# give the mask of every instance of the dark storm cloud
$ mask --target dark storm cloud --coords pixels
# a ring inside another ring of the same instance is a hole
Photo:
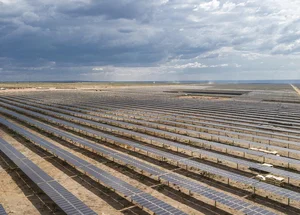
[[[1,57],[7,57],[15,60],[20,63],[30,61],[34,62],[41,58],[56,62],[59,64],[74,63],[74,65],[89,64],[95,62],[102,64],[132,64],[141,63],[150,64],[159,60],[162,52],[161,48],[155,46],[163,35],[150,27],[142,27],[137,23],[144,20],[147,9],[143,9],[146,4],[134,3],[136,1],[106,1],[100,2],[96,1],[86,4],[83,2],[79,4],[70,2],[65,4],[41,2],[39,4],[30,2],[24,9],[24,11],[18,11],[12,16],[11,14],[3,15],[0,44],[1,46]],[[26,8],[31,8],[31,13],[25,12]],[[134,29],[123,29],[127,26]],[[122,19],[120,20],[105,20],[108,19]],[[147,50],[150,50],[147,56]]]
[[[153,7],[153,1],[147,0],[141,1],[129,0],[131,1],[125,0],[109,0],[111,1],[103,0],[94,0],[89,2],[89,4],[75,4],[73,7],[63,8],[60,11],[63,13],[68,14],[75,17],[90,16],[102,16],[106,19],[137,19],[140,21],[148,21],[151,19]]]
[[[236,75],[229,71],[249,71],[249,78],[253,69],[253,60],[257,60],[255,70],[266,69],[261,62],[270,62],[274,60],[281,63],[282,71],[291,71],[299,67],[300,43],[299,31],[300,9],[300,1],[272,1],[208,0],[204,1],[190,0],[146,0],[142,1],[130,0],[113,0],[109,1],[83,0],[0,0],[0,71],[1,79],[11,79],[19,77],[31,77],[43,79],[59,78],[72,80],[82,78],[119,80],[127,75],[138,79],[148,76],[167,79],[174,79],[183,77],[189,74],[194,75],[198,73],[200,77],[223,77],[217,75],[218,68],[223,71],[219,74]],[[229,65],[225,67],[219,65]]]

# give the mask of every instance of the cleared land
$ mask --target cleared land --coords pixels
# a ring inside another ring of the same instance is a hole
[[[258,89],[251,85],[221,85],[144,85],[110,87],[77,83],[55,86],[48,83],[47,89],[28,84],[34,91],[17,91],[3,90],[0,94],[0,189],[0,203],[8,214],[77,214],[271,214],[300,214],[300,120],[299,97],[290,85],[262,86]]]

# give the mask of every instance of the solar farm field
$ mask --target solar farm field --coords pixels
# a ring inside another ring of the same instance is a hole
[[[156,87],[141,87],[113,88],[102,90],[84,90],[76,89],[6,92],[0,93],[0,214],[155,214],[159,215],[202,214],[247,214],[251,215],[300,214],[300,97],[290,85],[266,87],[254,90],[255,86],[247,86],[239,85],[235,90],[233,85],[224,86],[160,85]]]

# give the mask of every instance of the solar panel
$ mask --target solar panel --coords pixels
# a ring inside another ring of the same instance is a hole
[[[192,181],[188,179],[184,179],[184,178],[174,174],[167,174],[166,172],[154,167],[135,160],[130,159],[128,156],[120,154],[113,153],[109,152],[116,158],[121,158],[123,161],[128,162],[136,167],[140,168],[153,174],[159,175],[160,173],[162,179],[168,180],[173,183],[189,189],[193,192],[200,194],[197,190],[199,190],[199,184]],[[119,185],[110,185],[116,189],[121,190],[129,196],[134,195],[139,192],[136,192],[132,193],[131,189],[130,191],[125,187],[120,188]],[[100,177],[94,174],[99,174],[100,173],[95,173],[92,168],[90,169],[85,169],[86,172],[96,178]],[[249,205],[249,203],[245,203],[241,201],[240,205],[236,205],[234,209],[239,208],[239,210],[242,208],[241,205]],[[219,202],[223,204],[231,203],[228,199],[229,197],[225,195],[226,196],[222,196],[228,200],[226,202],[222,202],[222,199],[216,199],[221,201]],[[219,198],[224,193],[218,193]],[[235,199],[232,200],[235,202],[239,202],[239,200]],[[105,174],[101,174],[101,177],[105,177]],[[58,129],[52,129],[52,131],[54,130],[59,131]],[[63,135],[64,132],[59,132]],[[107,179],[106,178],[101,180],[103,181]],[[105,182],[110,183],[110,180]],[[206,197],[210,197],[207,194]],[[83,139],[78,137],[77,137],[79,139]],[[48,127],[46,126],[44,125],[44,127]],[[71,138],[71,134],[69,137]],[[216,200],[215,198],[212,200]],[[88,168],[90,167],[85,167]],[[116,183],[119,184],[121,183]]]
[[[162,115],[170,117],[174,117],[178,119],[183,118],[185,118],[185,122],[188,118],[196,120],[191,124],[197,124],[199,118],[203,123],[203,121],[210,122],[216,122],[225,124],[230,125],[238,125],[241,127],[246,128],[250,127],[256,129],[264,129],[266,132],[269,129],[264,126],[257,125],[253,125],[244,120],[246,123],[236,121],[232,122],[232,121],[225,120],[221,117],[210,117],[200,116],[202,117],[190,115],[185,115],[184,112],[178,113],[177,111],[175,114],[171,112],[169,112],[165,109],[159,110],[159,108],[155,106],[155,110],[148,108],[147,110],[143,109],[142,110],[144,114],[146,110],[147,111],[150,111]],[[284,130],[284,131],[284,132],[288,132],[289,135],[294,133],[297,134],[300,132],[290,130],[288,131]],[[98,107],[95,103],[93,104],[82,104],[90,107]],[[277,130],[278,132],[282,132],[283,130],[284,129],[280,128],[272,128],[272,130]],[[105,110],[109,104],[108,104],[106,101],[105,106]],[[123,112],[125,108],[123,103],[122,108]],[[113,105],[114,107],[115,105],[115,101]],[[119,109],[117,108],[113,108],[117,110]],[[125,110],[128,111],[132,111],[130,110]],[[137,111],[134,112],[137,113]]]
[[[136,195],[132,196],[132,201],[140,205],[143,205],[155,214],[173,215],[179,215],[184,214],[173,207],[169,205],[164,202],[154,198],[153,196],[147,195],[144,193],[143,193]]]
[[[191,190],[192,194],[196,194],[201,195],[207,198],[211,199],[229,207],[235,210],[239,211],[250,206],[251,204],[247,202],[240,200],[221,192],[217,191],[213,189],[209,189],[207,186],[203,186],[188,179],[178,176],[174,174],[168,174],[161,176],[161,178],[170,182],[171,183],[187,189]]]
[[[182,131],[186,132],[188,134],[190,133],[194,135],[198,135],[205,134],[207,135],[208,130],[207,127],[201,126],[193,126],[193,130],[175,127],[173,126],[163,125],[166,124],[170,124],[178,126],[179,125],[183,127],[191,127],[187,125],[188,124],[178,122],[176,123],[166,120],[160,120],[159,122],[165,123],[163,124],[159,124],[154,122],[144,121],[146,120],[150,120],[144,117],[142,121],[141,119],[137,120],[129,119],[118,117],[117,120],[122,121],[145,125],[148,126],[156,128],[165,128],[162,130],[169,130],[175,132],[179,129]],[[266,141],[270,144],[271,143],[275,143],[275,142],[281,146],[290,148],[295,147],[297,150],[300,146],[300,144],[296,142],[294,142],[283,140],[278,140],[274,138],[257,137],[255,134],[255,136],[250,134],[243,134],[235,132],[228,132],[225,134],[232,135],[237,135],[240,137],[245,137],[248,139],[253,139],[254,137],[261,140]],[[80,116],[83,116],[87,118],[98,119],[97,117],[90,117],[90,114],[94,116],[99,116],[99,113],[86,111],[86,110],[78,108],[71,108],[71,112],[70,113]],[[210,135],[216,138],[218,137],[221,138],[226,141],[233,141],[237,139],[232,137],[229,138],[221,135],[217,135],[221,132],[224,133],[224,130],[210,128],[210,131],[218,132],[216,133],[210,133]],[[102,114],[101,112],[101,116],[105,116],[107,118],[111,118],[115,119],[115,113],[111,112],[108,112],[112,115]],[[75,111],[87,113],[89,114],[81,114],[79,115],[75,113],[72,110],[77,110]],[[195,131],[197,127],[199,130],[201,127],[202,131],[203,129],[207,130],[206,133],[200,131]],[[66,108],[65,106],[60,105],[60,107],[66,109],[70,110],[70,108]],[[245,142],[245,144],[249,145],[249,142]]]
[[[231,114],[229,115],[229,114],[225,112],[219,111],[223,113],[222,114],[221,116],[220,113],[215,111],[214,110],[213,112],[211,107],[209,107],[208,112],[202,105],[201,109],[201,113],[205,113],[207,115],[213,115],[214,117],[217,115],[222,117],[223,116],[230,116],[232,118],[236,119],[236,118],[240,121],[249,121],[249,119],[253,119],[251,122],[253,123],[253,121],[265,121],[269,122],[272,121],[277,122],[277,120],[273,120],[279,117],[274,118],[276,117],[271,117],[267,120],[257,117],[257,113],[254,114],[256,115],[252,115],[252,117],[252,118],[248,116],[247,120],[241,120],[246,114],[247,116],[247,112],[245,112],[240,116],[238,117]],[[187,113],[181,111],[184,110],[191,113],[192,113],[196,115],[202,115],[197,111],[190,111],[190,106],[185,106],[185,108],[184,108],[181,107],[180,111],[177,111],[178,106],[173,106],[170,108],[165,106],[155,105],[155,108],[160,107],[164,107],[164,110],[168,110],[168,111],[176,113],[177,112],[182,114],[186,114]],[[149,104],[146,105],[148,106],[141,106],[144,107],[147,109],[149,109]],[[134,104],[130,104],[129,108],[130,107],[136,106]],[[122,104],[123,106],[121,107],[126,107],[126,104]],[[234,114],[237,114],[235,110]],[[295,121],[294,119],[295,123],[297,123],[296,119]],[[186,108],[186,107],[188,107],[188,111]],[[220,109],[218,106],[218,110]],[[253,117],[254,116],[255,116],[254,119]],[[151,104],[150,106],[152,106]],[[229,110],[231,110],[230,108]],[[115,103],[114,104],[115,106]],[[139,105],[140,107],[140,104]]]
[[[248,215],[255,215],[253,214],[262,215],[276,215],[276,213],[269,211],[266,210],[257,206],[251,206],[251,207],[244,209],[243,212]]]
[[[178,214],[186,214],[181,211],[167,204],[162,201],[157,199],[133,186],[117,178],[110,174],[87,162],[76,156],[75,155],[57,147],[51,143],[33,134],[29,135],[29,132],[15,125],[4,119],[0,118],[0,123],[4,125],[18,133],[23,136],[27,139],[44,148],[56,155],[61,159],[66,161],[77,168],[96,179],[101,183],[113,189],[124,196],[129,198],[132,200],[131,196],[140,195],[147,199],[152,200],[140,206],[144,207],[153,212],[157,211],[157,212],[161,211],[163,213],[156,213],[159,214],[164,214],[169,211],[170,215],[172,210]],[[47,182],[38,184],[44,192],[49,193],[49,197],[52,197],[54,201],[59,201],[57,204],[69,214],[74,214],[74,208],[67,208],[66,204],[69,202],[68,195],[69,197],[69,193],[63,188],[56,189],[59,184],[52,182]],[[62,192],[61,196],[65,195],[67,198],[59,200],[58,192]],[[80,213],[83,214],[88,214],[86,213]],[[87,165],[83,164],[87,163]]]
[[[255,168],[265,172],[268,172],[278,176],[286,177],[287,178],[297,180],[297,181],[300,180],[300,174],[292,172],[287,171],[280,169],[270,167],[261,165],[256,165],[258,166],[252,166],[250,167]]]
[[[124,123],[114,120],[110,120],[103,118],[81,113],[80,114],[76,112],[52,107],[50,109],[74,115],[73,117],[62,113],[58,113],[48,110],[49,111],[36,107],[32,107],[26,106],[32,108],[36,110],[56,115],[61,117],[65,119],[71,120],[82,124],[83,123],[89,124],[91,126],[96,127],[100,127],[109,131],[122,132],[119,134],[126,133],[133,136],[143,136],[148,139],[151,139],[155,141],[155,139],[158,143],[160,139],[151,136],[138,133],[134,132],[135,131],[130,132],[127,130],[122,128],[118,128],[106,124],[104,125],[100,123],[96,123],[92,121],[76,117],[74,116],[79,116],[84,117],[95,120],[97,119],[103,122],[110,123],[114,123],[119,126],[123,125],[125,127],[129,129],[133,129],[132,127],[133,125],[129,123]],[[183,138],[193,143],[193,142],[201,144],[204,147],[209,147],[213,146],[221,149],[229,149],[237,152],[239,148],[235,148],[235,147],[222,144],[216,142],[201,140],[197,138],[183,136],[183,135],[176,134],[169,132],[163,132],[160,130],[146,127],[137,125],[134,125],[134,128],[139,129],[143,131],[147,130],[165,137],[170,137],[171,139],[175,137],[179,140]],[[244,147],[248,148],[253,147],[261,148],[269,150],[275,150],[281,152],[285,156],[291,157],[296,159],[299,157],[300,151],[295,150],[291,149],[286,149],[281,147],[269,145],[269,144],[256,143],[248,141],[242,141],[238,139],[234,138],[222,137],[232,141],[233,144]],[[256,155],[261,156],[258,152],[254,152],[251,150],[247,152],[252,155]],[[45,107],[48,109],[50,107]]]
[[[24,156],[11,145],[2,139],[0,137],[0,150],[20,168],[39,188],[43,190],[45,194],[51,198],[66,214],[87,214],[91,215],[92,214],[97,214],[72,194],[41,169],[31,161]],[[2,124],[4,120],[0,118]],[[1,208],[0,213],[1,215]]]
[[[128,156],[121,154],[114,154],[112,158],[120,160],[129,165],[131,165],[142,170],[151,174],[157,176],[165,174],[165,171],[159,169],[149,165],[147,165],[141,162],[136,161],[138,160],[133,159]]]
[[[271,192],[280,196],[282,196],[299,202],[300,200],[300,194],[297,192],[292,191],[285,189],[281,189],[283,188],[279,187],[269,184],[261,182],[260,182],[255,185],[255,187],[258,189],[260,189]]]
[[[182,157],[177,156],[169,153],[159,151],[152,148],[146,147],[142,147],[138,144],[131,143],[131,146],[142,149],[148,152],[173,160],[177,161],[181,160],[181,164],[182,163],[186,165],[191,166],[194,168],[196,168],[203,171],[212,172],[215,174],[217,174],[227,178],[232,177],[229,179],[233,180],[237,180],[243,183],[252,184],[258,181],[255,180],[250,180],[244,177],[244,178],[239,177],[235,177],[232,175],[219,170],[218,168],[213,169],[209,166],[202,165],[196,162],[194,162],[187,160],[182,160]],[[83,129],[85,128],[80,128]],[[127,143],[129,142],[128,140]]]
[[[27,159],[23,154],[18,151],[15,151],[15,148],[7,142],[3,140],[2,139],[1,144],[6,148],[8,153],[12,154],[14,157],[12,158],[21,159],[19,160],[26,159]]]
[[[265,153],[260,152],[251,150],[248,150],[234,146],[226,145],[218,143],[202,140],[201,143],[205,143],[204,147],[208,148],[210,149],[212,145],[215,147],[220,148],[220,151],[225,152],[232,150],[233,151],[240,152],[240,154],[244,156],[246,152],[246,154],[254,155],[258,157],[262,157]],[[167,140],[163,140],[158,138],[143,134],[138,133],[131,131],[125,130],[127,129],[116,128],[112,126],[106,125],[104,125],[100,128],[105,129],[109,128],[111,130],[107,130],[109,131],[113,130],[118,131],[125,132],[132,135],[143,137],[150,140],[158,142],[164,141],[167,144],[176,144],[173,142],[167,142]],[[90,123],[90,125],[94,125],[95,127],[99,127],[99,123],[93,122],[86,120],[82,119],[81,122],[80,122],[80,118],[79,120],[74,120],[79,122],[81,123],[83,122]],[[45,118],[45,115],[37,113],[30,111],[28,111],[24,110],[28,113],[33,114],[41,118]],[[53,118],[49,117],[53,120],[50,120],[55,123],[60,122],[58,119]],[[65,119],[74,119],[74,117],[66,116]],[[23,111],[22,110],[22,108],[13,107],[11,106],[12,108]],[[187,150],[189,146],[178,145],[176,146],[186,147]],[[197,141],[199,140],[197,139],[193,139]],[[47,111],[43,110],[45,111],[43,112],[49,112]],[[57,114],[60,115],[62,114]]]
[[[126,107],[124,105],[126,104],[121,104],[123,105],[122,108]],[[106,103],[108,102],[104,103],[106,104],[106,106],[110,104]],[[154,107],[157,108],[158,108],[158,106]],[[113,104],[115,105],[115,101]],[[148,104],[147,104],[148,106],[150,105]],[[174,108],[173,106],[172,109]],[[278,113],[277,111],[276,114]],[[132,105],[131,103],[130,105]],[[104,107],[106,108],[108,107]],[[165,108],[164,110],[166,110]],[[177,105],[178,107],[178,104]],[[203,107],[202,106],[202,108],[203,108]],[[149,108],[148,107],[148,109],[149,109]],[[236,123],[236,122],[235,121],[235,123]],[[292,131],[291,130],[291,132],[292,132]]]
[[[259,181],[242,176],[223,170],[206,165],[193,161],[186,159],[182,159],[182,157],[165,152],[145,146],[142,146],[138,144],[128,141],[126,142],[129,143],[134,147],[141,148],[146,151],[169,159],[173,159],[188,166],[192,167],[195,169],[197,169],[218,175],[240,183],[246,184],[248,186],[253,186],[259,188],[264,189],[270,192],[274,192],[278,194],[278,192],[274,189],[272,189],[276,186],[260,186],[262,185],[257,186],[258,182]],[[282,192],[279,194],[289,198],[291,197],[297,200],[297,195],[288,191],[289,192],[285,193]],[[154,172],[153,170],[152,174],[156,174],[155,170]],[[149,169],[144,169],[145,171],[149,171]],[[130,163],[134,165],[134,162]],[[144,167],[140,166],[138,167],[142,168]],[[283,188],[279,188],[280,191]],[[123,155],[123,159],[124,161],[124,157]],[[107,133],[106,136],[108,136]]]
[[[85,215],[92,214],[96,214],[95,212],[91,211],[92,210],[86,207],[87,206],[82,205],[81,201],[79,200],[57,182],[55,181],[51,181],[51,182],[39,184],[39,186],[56,204],[67,214],[73,215],[74,214],[80,214]]]
[[[148,149],[152,150],[152,154],[153,153],[172,160],[179,161],[184,164],[200,170],[203,171],[209,172],[213,172],[213,174],[219,175],[230,180],[245,184],[248,186],[250,185],[255,187],[254,184],[258,184],[256,180],[252,179],[228,172],[220,171],[220,169],[216,168],[215,169],[210,166],[201,164],[199,163],[188,160],[182,159],[182,158],[178,156],[172,155],[169,153],[158,151],[153,150],[155,149]],[[296,195],[294,195],[290,193],[283,192],[282,195],[287,198],[290,196],[294,197]],[[267,191],[272,192],[272,190],[271,189],[267,189],[269,187],[260,186],[258,187],[262,189],[266,188],[266,192]],[[77,126],[78,129],[81,126]],[[144,149],[149,150],[146,148],[144,147]],[[135,147],[137,147],[138,148],[139,147],[135,145]],[[80,128],[83,129],[84,131],[84,128]],[[275,188],[274,191],[275,193]],[[294,191],[289,191],[292,192]]]
[[[163,139],[164,144],[182,148],[193,152],[197,152],[203,156],[203,155],[207,156],[216,157],[220,160],[229,161],[240,165],[244,165],[252,168],[259,169],[285,177],[287,177],[291,178],[295,180],[299,180],[299,174],[297,174],[282,170],[276,170],[275,168],[267,167],[262,166],[256,163],[251,162],[244,160],[239,159],[211,152],[199,149],[189,146],[175,143],[170,141],[164,140]],[[126,144],[139,148],[139,146],[135,144],[131,144],[130,141],[128,141],[118,138],[113,137],[110,135],[105,134],[101,133],[98,133],[98,136],[102,136],[106,138],[112,138],[116,141],[118,142],[122,142],[126,141]],[[13,116],[17,116],[19,118],[23,118],[24,121],[37,124],[37,122],[35,122],[29,118],[23,117],[23,116],[7,110],[0,108],[1,111],[9,114]],[[111,153],[115,153],[113,152],[108,152],[107,149],[100,149],[105,151],[101,152],[107,154]],[[178,160],[178,157],[174,156],[173,156],[172,160]],[[257,152],[257,155],[261,155],[265,153]],[[151,148],[147,148],[146,150],[150,152],[151,152]],[[77,125],[71,124],[69,125],[71,126],[78,127]],[[61,123],[65,123],[67,122],[61,121],[57,121]],[[38,125],[42,128],[43,128],[43,124]],[[91,132],[95,131],[89,130],[87,131]],[[152,153],[156,153],[156,151],[152,151]],[[47,130],[51,129],[48,126]],[[51,132],[55,131],[52,128]],[[85,128],[80,128],[83,129],[87,129]],[[161,156],[165,156],[161,154]],[[277,156],[274,158],[278,158]],[[256,151],[252,151],[255,152],[256,154]],[[243,150],[246,151],[246,149]]]
[[[7,215],[7,214],[5,210],[1,204],[0,205],[0,215]]]
[[[158,135],[169,139],[173,139],[175,137],[179,142],[182,138],[185,142],[187,140],[191,142],[196,142],[196,143],[212,145],[222,147],[220,148],[225,148],[224,144],[219,144],[215,142],[209,141],[201,140],[197,138],[189,137],[182,135],[166,131],[162,131],[158,129],[137,125],[134,125],[130,123],[115,121],[117,120],[107,119],[103,118],[94,116],[93,117],[89,116],[91,115],[74,113],[73,111],[63,111],[69,113],[67,114],[75,115],[79,117],[90,118],[94,121],[98,121],[104,123],[113,124],[124,128],[117,129],[106,124],[106,128],[114,129],[121,132],[128,133],[128,132],[125,128],[129,129],[133,129],[132,126],[136,130],[151,132]],[[213,137],[218,138],[222,138],[226,143],[230,142],[235,145],[240,145],[238,146],[248,148],[253,147],[260,148],[268,150],[275,150],[279,152],[283,155],[288,157],[297,158],[299,157],[300,152],[296,150],[291,149],[287,149],[277,146],[273,146],[268,144],[258,143],[242,140],[236,138],[232,138],[216,135],[212,135]],[[99,124],[95,124],[88,120],[83,122],[93,125],[96,127],[102,126]],[[131,132],[131,135],[141,135],[134,132]],[[159,140],[158,138],[148,137],[149,139],[151,138],[155,140]],[[62,115],[66,118],[68,116]],[[79,120],[76,117],[75,120]],[[206,133],[201,133],[204,134]]]
[[[185,107],[188,107],[188,111],[190,111],[191,107],[191,106],[185,106],[181,105],[176,107],[172,106],[171,109],[172,110],[173,110],[177,108],[179,108],[181,110],[187,110],[187,108]],[[127,102],[121,102],[121,105],[125,106],[123,107],[128,107],[128,104],[130,105],[129,107],[133,107],[137,106],[133,103],[130,103],[130,104]],[[156,104],[154,105],[150,104],[150,106],[157,108],[164,107],[166,110],[169,109],[167,106],[158,105]],[[141,107],[143,108],[148,107],[149,109],[149,103],[147,103],[147,106],[141,105],[141,103],[139,102],[137,107]],[[103,104],[103,101],[101,102],[98,101],[98,102],[95,103],[94,101],[93,106],[94,105],[100,104],[100,106],[102,102]],[[119,104],[113,103],[114,106],[118,106],[120,105],[120,101]],[[105,100],[105,104],[112,105],[110,104],[106,101]],[[91,103],[88,102],[88,103],[85,102],[86,104],[88,104],[92,105]],[[209,110],[213,109],[212,108],[212,106],[210,106]],[[81,103],[79,104],[83,104],[85,103],[83,102],[79,102]],[[202,105],[201,109],[202,107],[205,110]],[[232,109],[227,109],[230,110]],[[219,110],[219,107],[218,108]]]

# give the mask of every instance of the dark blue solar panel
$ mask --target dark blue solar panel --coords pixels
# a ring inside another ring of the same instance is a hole
[[[223,170],[221,170],[218,168],[192,161],[188,160],[182,160],[182,157],[178,156],[165,152],[148,147],[142,146],[138,144],[134,144],[136,148],[140,148],[143,147],[146,151],[150,151],[151,150],[153,154],[159,155],[166,158],[177,161],[181,160],[181,163],[183,163],[191,167],[204,171],[218,175],[219,175],[230,180],[234,181],[255,187],[257,183],[257,181],[234,173]],[[284,191],[286,192],[281,192],[283,196],[293,199],[294,198],[298,199],[298,196],[292,191]],[[267,191],[271,192],[273,191],[277,193],[277,189],[270,189],[270,186],[262,186],[262,181],[259,185],[259,188],[263,189],[267,189]],[[86,128],[81,126],[75,125],[73,123],[73,126],[80,129],[81,130],[87,130]],[[278,188],[284,190],[286,190],[283,188]],[[99,132],[97,132],[98,134],[99,136]],[[72,124],[69,125],[72,126]]]
[[[157,204],[155,203],[159,200],[129,184],[117,178],[93,165],[70,153],[62,149],[58,149],[51,143],[26,131],[20,127],[17,126],[1,118],[0,119],[0,123],[20,134],[31,141],[47,149],[51,152],[72,165],[98,180],[104,185],[113,189],[120,193],[124,196],[130,198],[138,194],[142,195],[148,199],[153,200],[153,202],[146,202],[148,203],[141,206],[146,208],[154,212],[158,212],[160,211],[164,213],[156,213],[159,214],[164,214],[169,211],[169,214],[172,214],[171,211],[175,211],[180,214],[185,214],[177,209],[165,203]],[[73,205],[68,205],[69,201],[68,197],[70,194],[62,187],[57,189],[58,184],[54,182],[47,182],[38,184],[42,190],[55,200],[60,202],[56,203],[64,209],[67,214],[76,214],[75,209]],[[60,197],[56,194],[61,191],[67,198],[60,199],[56,199]]]
[[[1,204],[0,205],[0,215],[7,215],[7,214],[5,210]]]
[[[208,188],[178,175],[166,172],[157,168],[132,159],[126,155],[115,153],[111,150],[107,150],[109,154],[115,158],[120,159],[124,162],[133,166],[141,169],[154,175],[162,175],[161,178],[179,186],[183,188],[187,189],[196,194],[201,195],[225,205],[233,209],[238,211],[250,206],[250,204],[217,191]],[[109,175],[103,171],[99,171],[97,167],[91,166],[86,166],[81,168],[88,174],[93,177],[98,179],[104,184],[122,193],[126,196],[133,196],[139,194],[140,191],[138,189],[134,190],[129,186],[122,184],[122,181],[117,179],[111,180]],[[97,146],[94,144],[90,143],[82,138],[71,135],[59,130],[37,122],[33,120],[30,122],[41,127],[45,130],[49,130],[52,132],[56,132],[63,136],[67,135],[71,139],[80,143],[86,146],[95,146],[91,148],[96,150],[100,147],[102,153],[104,147]],[[198,163],[190,160],[191,164],[195,165]],[[26,122],[26,117],[22,117]],[[164,155],[168,155],[168,153],[164,153]],[[256,182],[258,181],[252,180]]]
[[[27,176],[55,202],[65,213],[70,215],[77,214],[83,215],[88,214],[97,214],[93,211],[77,198],[58,183],[51,177],[31,161],[24,156],[20,156],[21,153],[18,151],[11,145],[2,139],[0,137],[0,150],[18,166]],[[9,122],[1,118],[0,117],[0,122],[6,125],[9,125]]]

